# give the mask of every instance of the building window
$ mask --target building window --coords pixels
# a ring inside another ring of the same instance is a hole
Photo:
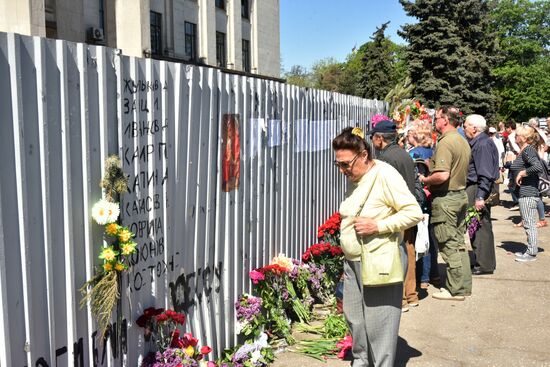
[[[241,12],[242,18],[249,19],[249,1],[247,0],[241,0]]]
[[[196,24],[191,23],[189,22],[185,22],[185,54],[192,62],[197,60],[196,44],[197,46],[196,31]]]
[[[99,0],[99,28],[103,30],[105,30],[105,23],[104,4],[104,0]]]
[[[216,7],[221,9],[225,9],[225,0],[215,0],[215,5]]]
[[[162,47],[162,24],[161,26],[162,19],[162,15],[159,13],[150,10],[150,26],[151,48],[151,53],[154,55],[161,55]]]
[[[248,40],[243,39],[242,42],[242,54],[243,70],[246,72],[250,72],[250,41]]]
[[[226,37],[225,33],[220,32],[216,32],[216,50],[217,66],[226,68]]]

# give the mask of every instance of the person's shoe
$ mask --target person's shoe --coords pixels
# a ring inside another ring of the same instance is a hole
[[[544,219],[542,220],[541,220],[536,223],[536,227],[539,228],[545,227],[548,226],[548,222]]]
[[[440,292],[432,294],[432,297],[439,300],[459,301],[464,301],[465,297],[460,295],[454,295],[456,296],[451,295],[449,291],[444,288],[440,288]]]
[[[526,253],[520,256],[516,256],[515,261],[520,262],[529,262],[536,261],[538,257],[534,256],[533,256],[527,253]]]
[[[471,273],[473,275],[480,275],[493,274],[494,271],[484,271],[479,268],[480,267],[474,266],[476,267],[472,268]]]
[[[510,208],[509,207],[509,211],[515,211],[519,210],[519,206],[517,205],[514,206]]]
[[[524,255],[526,253],[524,252],[515,252],[515,256],[518,257],[520,257]]]
[[[427,282],[421,282],[420,287],[422,289],[428,289],[429,287],[429,283]]]
[[[419,305],[418,301],[412,301],[414,302],[409,302],[408,305],[410,307],[418,307]]]
[[[402,313],[408,312],[409,310],[409,309],[408,305],[404,305],[403,307],[402,305]]]

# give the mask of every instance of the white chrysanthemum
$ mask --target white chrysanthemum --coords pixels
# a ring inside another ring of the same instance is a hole
[[[266,333],[262,332],[257,339],[256,338],[255,344],[257,347],[264,348],[268,347],[268,337]]]
[[[108,223],[116,222],[120,213],[119,207],[117,203],[112,203],[104,199],[101,199],[93,206],[92,211],[92,216],[95,221],[100,225],[104,225]]]
[[[262,357],[261,351],[259,350],[255,350],[255,351],[251,353],[251,362],[254,364],[256,364]]]
[[[242,331],[245,325],[246,324],[237,321],[235,324],[235,330],[237,334],[240,334]]]

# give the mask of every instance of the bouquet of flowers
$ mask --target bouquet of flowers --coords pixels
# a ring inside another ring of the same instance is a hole
[[[295,286],[297,296],[306,309],[310,310],[313,304],[314,299],[311,295],[309,287],[309,283],[311,274],[309,265],[301,263],[297,260],[293,260],[294,267],[289,276]]]
[[[284,338],[291,345],[294,341],[290,331],[290,320],[285,312],[285,308],[289,308],[293,310],[300,319],[308,320],[308,312],[296,297],[296,292],[290,279],[289,274],[292,270],[294,266],[291,260],[282,254],[272,259],[272,263],[259,269],[252,270],[249,274],[252,281],[257,287],[258,293],[262,300],[262,307],[265,313],[265,317],[268,329],[274,334]]]
[[[339,245],[340,225],[341,221],[341,217],[339,212],[334,212],[331,216],[326,222],[319,226],[317,234],[318,240],[329,243],[333,245]]]
[[[104,242],[101,246],[99,258],[102,262],[102,266],[96,267],[94,277],[86,282],[80,289],[83,296],[80,305],[84,308],[89,302],[91,309],[91,313],[97,319],[99,333],[101,338],[105,335],[112,312],[115,307],[120,296],[120,274],[128,269],[129,256],[136,251],[136,243],[131,239],[135,236],[128,228],[118,224],[120,211],[119,203],[115,201],[118,196],[126,190],[127,178],[122,172],[120,159],[116,156],[111,156],[105,161],[106,172],[101,184],[105,191],[105,199],[101,199],[93,205],[91,212],[92,217],[97,224],[104,226]]]
[[[262,314],[262,299],[245,293],[235,302],[236,315],[237,321],[237,330],[238,334],[243,334],[246,336],[258,337],[265,322],[265,319]]]
[[[140,317],[136,320],[136,324],[145,329],[144,335],[146,340],[153,340],[157,347],[157,352],[148,354],[142,362],[141,367],[182,366],[199,366],[199,362],[209,354],[213,350],[208,346],[198,347],[198,339],[193,336],[192,333],[185,333],[180,338],[180,331],[177,327],[185,323],[185,315],[171,310],[167,310],[151,307],[146,309]]]
[[[342,360],[346,358],[346,354],[351,351],[353,344],[352,336],[348,335],[336,344],[336,346],[339,350],[337,356],[338,358]]]
[[[470,240],[474,238],[477,231],[481,226],[481,222],[480,221],[481,217],[481,213],[473,206],[472,206],[467,209],[465,220],[467,228],[467,232],[469,236]]]
[[[272,348],[268,345],[268,335],[262,332],[254,341],[247,342],[241,346],[236,347],[233,352],[226,353],[224,360],[221,364],[221,366],[245,367],[263,367],[267,366],[274,361],[274,356]],[[229,364],[222,363],[224,362],[229,362]]]
[[[313,245],[304,252],[301,259],[306,263],[320,265],[324,266],[325,273],[329,280],[334,285],[340,277],[343,271],[343,254],[342,250],[339,246],[328,243],[319,243]]]
[[[402,129],[407,125],[409,121],[416,120],[427,120],[431,119],[425,107],[417,100],[406,100],[396,107],[393,113],[393,119],[396,123],[398,129]]]

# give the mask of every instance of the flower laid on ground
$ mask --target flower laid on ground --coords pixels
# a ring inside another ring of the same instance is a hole
[[[136,320],[136,324],[144,329],[144,336],[146,341],[153,340],[157,348],[157,352],[148,354],[141,364],[142,367],[181,366],[199,366],[199,362],[204,362],[204,358],[212,351],[212,348],[206,345],[199,347],[199,340],[190,333],[184,333],[182,337],[178,327],[184,324],[186,319],[185,315],[172,310],[167,310],[151,307],[144,310],[143,314]]]
[[[246,336],[251,336],[255,337],[259,336],[261,329],[265,322],[262,312],[262,299],[245,293],[235,302],[236,316],[237,320],[238,334],[242,334]]]
[[[339,212],[335,212],[329,218],[326,222],[319,226],[317,234],[318,239],[325,242],[328,242],[334,245],[339,245],[340,225],[341,221],[341,217]]]
[[[477,231],[481,226],[480,218],[480,212],[476,210],[477,209],[473,206],[472,206],[467,209],[465,220],[467,228],[467,232],[469,236],[470,240],[474,238]]]
[[[353,341],[351,336],[347,335],[340,341],[336,344],[336,346],[339,350],[337,356],[340,359],[345,359],[347,353],[350,352],[353,345]]]
[[[232,363],[232,366],[237,367],[260,367],[267,366],[274,361],[274,356],[272,348],[268,345],[268,335],[262,332],[255,340],[246,342],[241,346],[234,348],[234,352],[225,355],[224,362]]]

